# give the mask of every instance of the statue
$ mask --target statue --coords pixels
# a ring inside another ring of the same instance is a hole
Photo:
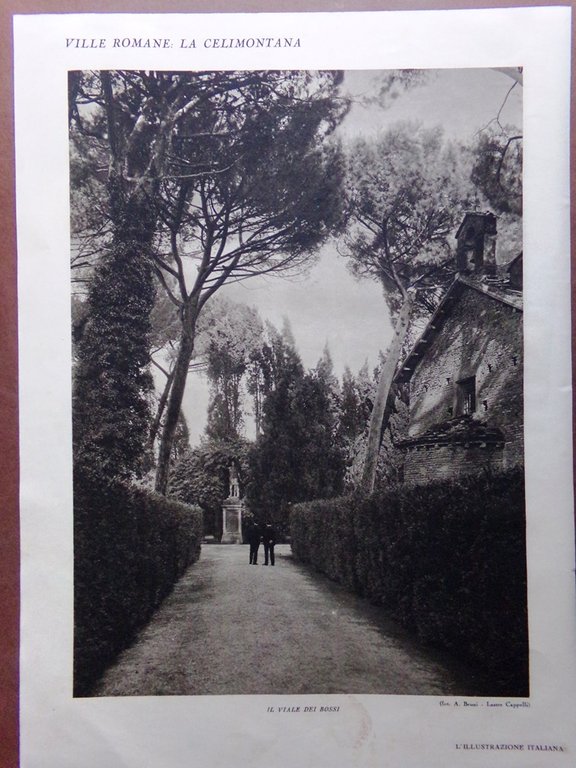
[[[235,464],[232,462],[229,467],[229,494],[222,504],[223,522],[221,543],[242,543],[242,519],[243,503],[240,497],[240,488],[238,474]]]

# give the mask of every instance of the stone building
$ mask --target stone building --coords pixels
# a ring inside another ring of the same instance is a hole
[[[466,215],[457,233],[457,276],[396,376],[396,384],[409,387],[409,412],[407,434],[395,444],[404,452],[404,480],[412,485],[486,471],[503,469],[523,464],[523,322],[521,285],[522,273],[521,255],[502,263],[502,254],[497,260],[496,235],[496,218],[491,214],[470,213]]]

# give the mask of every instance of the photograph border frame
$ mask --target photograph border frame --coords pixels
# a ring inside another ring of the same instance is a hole
[[[0,435],[5,449],[0,474],[2,509],[2,554],[0,558],[0,581],[5,630],[0,638],[0,763],[10,767],[18,764],[18,699],[19,582],[18,459],[18,433],[16,255],[13,147],[14,143],[13,118],[13,60],[11,23],[13,14],[62,13],[175,13],[179,12],[194,13],[345,11],[444,10],[538,6],[574,6],[574,2],[481,2],[477,3],[413,1],[405,2],[370,2],[354,3],[345,8],[332,0],[322,0],[313,4],[300,0],[289,4],[275,0],[271,7],[260,0],[228,3],[222,0],[213,3],[181,0],[167,0],[163,3],[146,0],[126,0],[94,2],[65,0],[6,0],[0,12],[1,30],[0,60],[3,65],[0,80],[1,124],[7,139],[1,154],[2,172],[2,198],[1,219],[5,240],[2,260],[0,264],[0,303],[3,328],[0,351],[4,363],[0,372]],[[574,129],[576,80],[572,77],[571,194],[576,191],[576,137]],[[576,262],[576,221],[571,216],[571,259],[573,267]],[[576,303],[576,278],[572,275],[572,300]],[[573,353],[576,322],[573,316]]]

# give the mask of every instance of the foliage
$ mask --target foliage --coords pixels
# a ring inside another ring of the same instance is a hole
[[[148,368],[150,321],[155,292],[152,269],[151,248],[156,222],[158,181],[148,178],[143,164],[153,151],[125,113],[121,126],[115,119],[120,105],[114,99],[111,74],[102,72],[100,77],[71,72],[69,81],[72,146],[72,224],[74,229],[95,229],[95,242],[102,246],[102,232],[107,233],[88,291],[88,316],[77,349],[77,363],[74,382],[74,436],[75,460],[84,467],[96,467],[100,473],[110,479],[137,476],[143,472],[151,418],[149,404],[152,383]],[[102,206],[82,206],[87,187],[92,195],[98,182],[102,185],[101,199],[107,215],[96,213]],[[79,105],[86,102],[92,89],[97,90],[99,108],[82,120]],[[98,161],[107,148],[108,153],[107,174],[102,173]]]
[[[244,419],[242,396],[242,383],[250,363],[261,347],[264,327],[256,309],[221,298],[213,307],[211,302],[206,308],[203,318],[209,313],[210,317],[203,324],[203,333],[199,340],[199,345],[205,349],[205,358],[207,362],[207,375],[210,382],[211,395],[206,432],[208,437],[217,440],[228,440],[238,438]]]
[[[356,376],[346,367],[342,379],[341,397],[338,432],[338,439],[343,448],[346,467],[344,481],[345,489],[351,490],[359,485],[364,464],[369,422],[376,390],[376,382],[370,375],[366,362]]]
[[[350,147],[347,183],[348,206],[352,224],[345,237],[344,252],[355,275],[374,277],[382,282],[386,300],[394,311],[398,310],[405,291],[417,284],[421,288],[445,276],[443,270],[451,253],[450,238],[472,191],[463,176],[462,159],[456,148],[445,141],[440,129],[425,129],[412,123],[398,123],[373,140],[359,140]]]
[[[118,243],[102,256],[90,285],[89,297],[90,313],[84,321],[83,333],[76,349],[78,361],[74,372],[73,413],[75,461],[81,466],[94,468],[108,478],[138,476],[143,470],[150,425],[149,399],[153,383],[149,371],[149,316],[154,300],[154,287],[150,270],[137,241]]]
[[[269,321],[265,322],[263,339],[260,346],[252,351],[248,371],[248,380],[247,385],[248,393],[253,397],[256,436],[262,433],[263,406],[265,399],[279,384],[285,376],[297,375],[303,365],[295,348],[295,342],[288,318],[285,318],[281,333]]]
[[[74,548],[75,552],[74,593],[74,692],[76,696],[90,695],[92,688],[105,668],[121,650],[127,646],[138,629],[147,621],[185,569],[199,557],[202,529],[202,516],[199,510],[121,482],[109,483],[103,481],[94,473],[76,468],[74,479]]]
[[[106,174],[102,172],[102,155],[99,147],[85,142],[72,125],[70,135],[69,167],[70,173],[70,210],[72,287],[75,293],[85,293],[100,254],[110,246],[113,231],[108,212],[106,188]]]
[[[356,439],[365,429],[370,411],[370,407],[366,399],[366,396],[361,393],[359,384],[348,367],[346,367],[342,379],[341,411],[339,422],[339,431],[342,441],[348,444],[352,444]]]
[[[387,402],[384,420],[385,426],[382,431],[379,445],[374,486],[378,490],[392,489],[404,481],[404,455],[395,447],[394,442],[404,435],[407,427],[409,394],[407,386],[394,384]],[[352,437],[343,440],[346,456],[345,490],[350,493],[361,485],[367,448],[372,402],[376,394],[376,385],[379,369],[374,370],[374,382],[370,379],[365,365],[356,379],[352,378],[356,397],[351,401],[356,403],[356,424]],[[347,413],[343,409],[341,417],[343,424],[347,424]],[[349,388],[351,384],[347,383],[345,387]],[[345,374],[343,386],[347,379]]]
[[[522,135],[510,125],[500,128],[493,128],[480,133],[475,144],[471,149],[474,162],[471,173],[471,179],[483,193],[496,213],[502,214],[511,213],[521,217],[522,211]]]
[[[219,536],[221,532],[221,518],[222,502],[228,496],[229,486],[229,469],[232,464],[237,468],[241,495],[247,482],[248,472],[247,458],[249,447],[248,443],[242,439],[228,440],[204,439],[198,447],[187,450],[175,464],[171,477],[168,495],[187,504],[199,506],[204,513],[205,525],[205,533]]]
[[[174,349],[178,341],[180,335],[181,323],[179,316],[178,308],[170,299],[166,291],[157,291],[155,301],[150,320],[151,324],[151,335],[152,353],[162,351],[169,353],[170,358],[174,358]]]
[[[347,197],[351,224],[344,240],[343,252],[356,275],[374,278],[381,281],[389,308],[396,316],[392,340],[381,370],[371,415],[361,483],[367,494],[374,490],[381,437],[386,428],[386,412],[391,410],[390,396],[394,375],[411,325],[420,305],[429,312],[433,309],[439,286],[447,284],[455,270],[449,238],[466,202],[466,192],[471,193],[470,185],[464,183],[461,156],[454,146],[446,143],[440,129],[426,130],[416,124],[398,123],[372,141],[363,139],[350,146],[347,182]]]
[[[98,73],[74,72],[70,75],[70,113],[74,136],[90,158],[98,156],[98,168],[108,167],[106,213],[117,238],[139,220],[146,224],[140,244],[147,270],[152,268],[178,310],[182,324],[178,355],[169,389],[158,462],[157,489],[166,491],[171,452],[190,362],[193,356],[197,321],[206,302],[226,281],[274,271],[302,268],[319,244],[342,225],[343,214],[340,190],[344,170],[340,149],[326,140],[347,111],[348,103],[338,95],[342,74],[331,72],[200,72],[196,73],[103,71]],[[78,168],[77,178],[102,179],[93,162],[88,169]]]
[[[497,475],[466,478],[459,482],[444,482],[422,487],[407,488],[369,497],[353,496],[293,506],[291,516],[291,543],[296,557],[386,608],[401,623],[411,628],[425,641],[447,648],[453,653],[482,666],[492,674],[493,695],[528,696],[528,657],[524,477],[521,471],[515,470]]]
[[[341,491],[344,471],[343,452],[337,442],[337,413],[335,409],[335,392],[331,385],[332,376],[326,355],[320,362],[317,369],[306,374],[295,352],[285,345],[284,370],[276,369],[277,379],[264,401],[262,431],[249,455],[250,471],[250,482],[247,488],[249,507],[257,519],[273,521],[279,531],[286,531],[288,510],[291,503],[313,498],[333,496]]]
[[[196,323],[206,301],[227,280],[245,279],[253,275],[301,268],[310,259],[310,253],[340,224],[342,217],[340,189],[343,167],[338,147],[325,144],[326,131],[332,130],[336,114],[342,115],[342,104],[336,102],[334,88],[337,78],[325,74],[312,77],[293,73],[266,73],[258,79],[248,78],[250,85],[234,97],[234,110],[226,98],[214,106],[214,123],[209,130],[219,130],[220,141],[193,150],[201,152],[194,163],[208,163],[217,170],[203,173],[198,183],[187,181],[186,188],[180,187],[180,206],[178,219],[166,222],[170,232],[170,252],[158,262],[159,270],[177,270],[180,289],[176,298],[183,306],[183,335],[175,380],[171,391],[160,451],[157,487],[162,490],[166,477],[166,459],[172,438],[174,417],[181,403],[186,369],[194,348]],[[234,430],[239,419],[236,382],[228,377],[226,389],[215,394],[213,433],[222,436],[222,428]],[[183,259],[198,260],[199,269],[194,280],[188,285]],[[216,423],[223,414],[227,423]]]

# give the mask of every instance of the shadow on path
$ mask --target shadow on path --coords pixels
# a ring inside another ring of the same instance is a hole
[[[135,641],[106,672],[95,692],[96,696],[227,694],[331,694],[340,693],[438,695],[487,695],[486,682],[444,654],[422,647],[379,609],[292,560],[289,545],[277,546],[276,567],[250,566],[248,546],[237,545],[203,547],[201,559],[191,566]]]

